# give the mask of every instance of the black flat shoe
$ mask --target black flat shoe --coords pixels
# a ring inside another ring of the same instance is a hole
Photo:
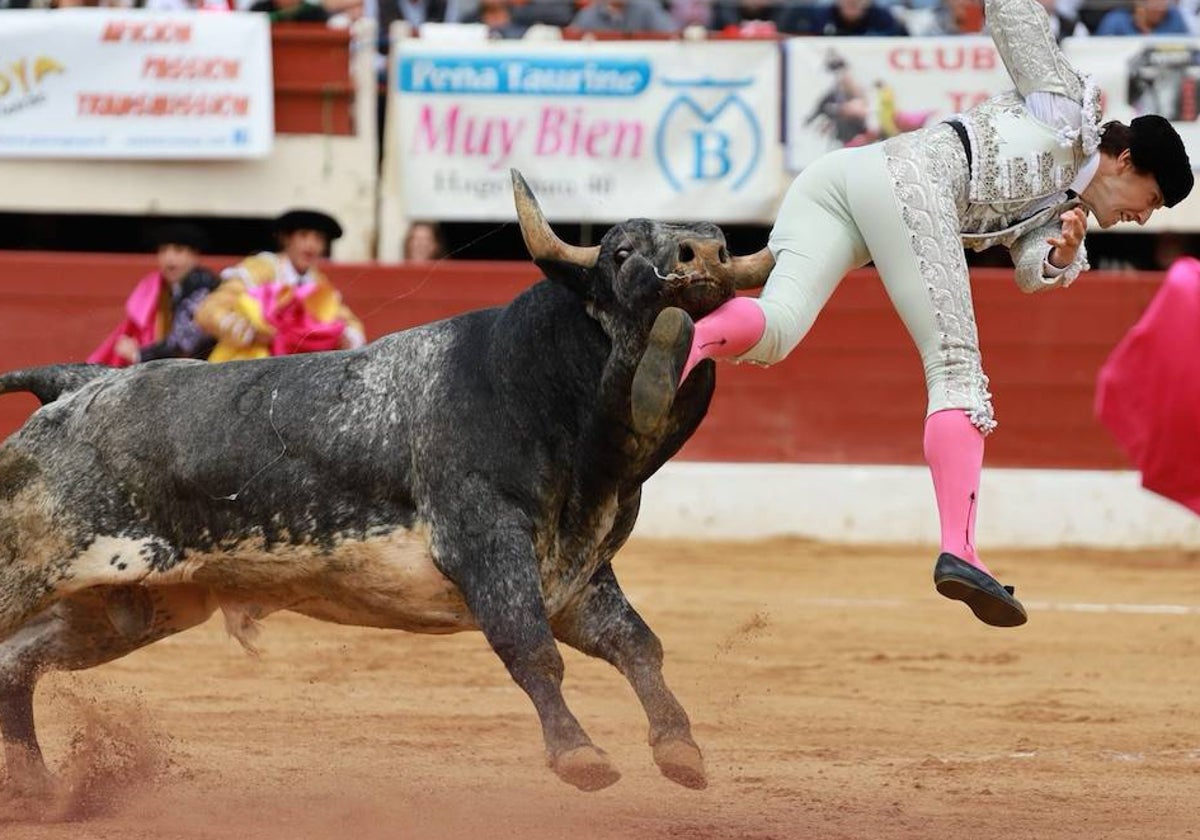
[[[689,315],[681,309],[669,306],[658,314],[649,335],[647,346],[635,372],[631,387],[631,417],[634,429],[641,435],[654,432],[670,413],[691,345],[694,332],[694,325]]]
[[[952,554],[941,553],[934,567],[934,580],[937,591],[945,597],[965,602],[979,620],[990,625],[1000,627],[1011,627],[1023,625],[1027,620],[1027,614],[1021,603],[1013,596],[1014,587],[1002,585],[988,574]]]

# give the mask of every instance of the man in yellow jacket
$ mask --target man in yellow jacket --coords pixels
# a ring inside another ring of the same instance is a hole
[[[313,210],[297,209],[285,212],[274,222],[281,250],[256,254],[221,272],[222,284],[207,297],[196,314],[196,322],[219,340],[209,359],[215,362],[320,350],[357,348],[366,342],[362,323],[342,301],[340,295],[318,266],[330,243],[342,235],[340,224],[328,214]]]

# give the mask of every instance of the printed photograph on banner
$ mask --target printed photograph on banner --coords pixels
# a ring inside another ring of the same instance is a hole
[[[991,40],[984,37],[961,37],[951,39],[915,38],[791,39],[785,42],[785,144],[787,169],[796,173],[829,150],[877,142],[948,117],[1012,86]]]
[[[771,219],[780,190],[779,125],[779,54],[775,43],[591,42],[560,43],[532,42],[437,43],[419,39],[400,42],[390,97],[397,116],[391,142],[399,144],[403,202],[439,219],[500,220],[511,218],[510,167],[523,171],[550,217],[608,224],[634,217],[755,223]]]
[[[190,159],[262,157],[271,151],[274,135],[274,111],[269,26],[265,15],[217,15],[100,8],[82,8],[50,14],[42,10],[5,10],[0,32],[0,158],[71,158]]]
[[[1118,37],[1072,39],[1064,49],[1072,64],[1082,72],[1092,75],[1102,91],[1104,118],[1127,121],[1143,114],[1156,113],[1170,119],[1186,145],[1189,157],[1194,162],[1200,160],[1200,39],[1160,37],[1149,38]]]

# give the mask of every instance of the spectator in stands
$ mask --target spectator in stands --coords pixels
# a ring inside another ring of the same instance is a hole
[[[291,22],[310,22],[325,23],[330,19],[330,12],[320,3],[307,0],[258,0],[250,6],[249,11],[267,13],[272,23]]]
[[[523,37],[528,26],[514,21],[510,0],[481,0],[478,10],[469,20],[473,22],[484,23],[488,28],[489,37],[499,39],[515,39]]]
[[[1089,34],[1088,28],[1078,16],[1077,9],[1070,3],[1064,3],[1059,0],[1038,0],[1046,11],[1050,21],[1051,31],[1058,43],[1067,37],[1081,37]]]
[[[990,572],[975,548],[975,524],[986,437],[996,426],[988,378],[983,366],[964,248],[980,251],[999,244],[1010,250],[1017,287],[1030,294],[1068,286],[1090,267],[1084,241],[1089,214],[1104,229],[1120,223],[1145,224],[1159,208],[1176,206],[1191,193],[1195,179],[1183,139],[1168,120],[1155,114],[1101,124],[1100,92],[1090,78],[1074,69],[1053,40],[1045,10],[1037,0],[985,0],[992,38],[1013,86],[950,119],[873,144],[833,151],[806,166],[787,190],[766,248],[749,262],[771,270],[760,297],[736,296],[696,322],[682,309],[667,306],[657,316],[631,385],[631,427],[641,433],[666,429],[678,386],[702,360],[721,358],[775,365],[800,344],[846,273],[872,261],[919,354],[927,390],[923,442],[941,525],[941,552],[934,564],[934,585],[942,596],[965,602],[979,620],[995,626],[1017,626],[1028,620],[1023,605]]]
[[[564,28],[568,26],[576,13],[573,3],[568,0],[512,0],[512,15],[514,22],[526,28],[537,24]]]
[[[438,23],[453,23],[464,22],[475,10],[475,3],[470,0],[378,0],[379,36],[386,45],[391,24],[398,21],[406,21],[414,31],[427,22]]]
[[[903,36],[908,32],[888,7],[868,0],[835,0],[834,4],[814,7],[803,4],[789,4],[779,19],[779,29],[784,33],[831,36]]]
[[[1104,15],[1094,33],[1098,36],[1177,35],[1185,35],[1190,32],[1186,19],[1172,0],[1134,0],[1130,5],[1112,9]]]
[[[274,222],[280,248],[278,252],[261,252],[222,272],[222,284],[205,300],[195,316],[198,323],[219,339],[209,358],[213,362],[324,350],[357,348],[365,343],[363,325],[343,302],[340,295],[318,266],[330,243],[342,235],[342,229],[333,217],[315,210],[299,209],[286,212]]]
[[[906,24],[909,34],[915,36],[933,37],[950,36],[981,33],[984,24],[982,0],[942,0],[937,5],[921,13],[913,12],[906,19]]]
[[[404,262],[420,263],[437,261],[445,256],[445,248],[440,226],[436,222],[416,221],[411,224],[405,236],[403,248],[403,258]]]
[[[155,359],[173,357],[206,358],[216,341],[194,321],[195,312],[209,293],[219,285],[219,279],[199,263],[206,241],[204,232],[192,223],[163,225],[152,234],[157,253],[157,269],[141,279],[125,302],[125,318],[109,336],[88,358],[88,362],[121,367]]]
[[[682,30],[690,26],[697,26],[707,29],[712,28],[713,14],[713,0],[669,0],[668,6],[670,14],[675,21],[678,28]]]
[[[750,30],[764,33],[771,30],[778,30],[784,5],[776,0],[718,0],[713,7],[711,29],[718,32]]]
[[[678,24],[657,0],[593,0],[580,10],[570,23],[570,28],[594,32],[624,32],[671,33],[679,31]]]

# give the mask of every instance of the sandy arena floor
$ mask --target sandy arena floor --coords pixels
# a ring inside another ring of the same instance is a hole
[[[267,620],[257,662],[226,637],[219,619],[101,669],[43,680],[37,705],[48,758],[66,780],[52,815],[33,821],[0,792],[0,836],[7,840],[292,840],[296,838],[519,838],[523,840],[615,838],[779,838],[881,840],[888,838],[1129,838],[1163,840],[1200,835],[1200,553],[993,552],[988,559],[1001,579],[1017,582],[1032,619],[1023,629],[997,630],[978,624],[963,606],[936,597],[930,581],[932,552],[895,548],[859,549],[786,541],[741,545],[642,542],[627,547],[617,562],[626,590],[666,646],[668,679],[690,714],[709,769],[710,787],[700,792],[679,788],[658,775],[645,742],[646,724],[630,688],[609,666],[567,650],[566,698],[596,743],[611,754],[625,776],[605,792],[583,794],[560,782],[546,769],[534,710],[477,633],[441,638],[337,627],[286,615]]]

